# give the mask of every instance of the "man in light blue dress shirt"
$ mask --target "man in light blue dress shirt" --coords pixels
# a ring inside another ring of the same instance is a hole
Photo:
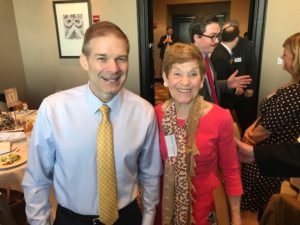
[[[89,225],[102,223],[94,219],[98,216],[97,171],[96,155],[97,151],[97,129],[102,116],[98,109],[104,104],[110,107],[110,118],[113,129],[114,150],[118,196],[119,219],[113,224],[148,225],[153,224],[156,211],[155,207],[159,201],[159,194],[160,178],[162,171],[158,140],[158,132],[154,110],[151,104],[123,87],[127,77],[128,67],[129,41],[127,37],[118,26],[106,21],[93,24],[86,32],[80,62],[82,68],[88,72],[89,80],[88,84],[54,94],[44,99],[40,107],[30,142],[29,157],[23,183],[28,221],[32,225],[50,225],[50,215],[49,192],[52,185],[54,186],[55,196],[58,203],[55,225]],[[136,202],[139,185],[142,192],[143,213],[142,216]]]

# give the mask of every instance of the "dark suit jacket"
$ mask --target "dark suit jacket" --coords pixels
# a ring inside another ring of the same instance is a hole
[[[236,46],[232,49],[233,55],[235,59],[235,67],[239,70],[238,75],[250,75],[252,79],[252,83],[247,87],[254,90],[254,95],[250,98],[245,97],[244,95],[240,96],[235,95],[235,110],[243,133],[256,119],[257,115],[257,102],[258,94],[257,79],[258,81],[257,74],[257,61],[254,47],[252,42],[245,38],[239,37],[239,40]]]
[[[257,80],[257,61],[253,44],[251,41],[240,36],[237,45],[232,49],[233,55],[235,59],[235,67],[239,70],[238,75],[250,75],[252,79],[252,83],[247,87],[256,90]]]
[[[217,75],[217,80],[227,80],[232,74],[236,69],[235,64],[230,53],[228,51],[221,43],[219,43],[211,55],[210,59],[215,70]],[[220,104],[223,108],[234,109],[234,100],[235,96],[234,94],[235,90],[233,90],[229,93],[221,93],[220,100]]]
[[[296,177],[300,177],[300,143],[292,143],[290,144],[277,144],[257,146],[254,147],[254,155],[260,171],[263,176],[273,176]]]
[[[161,37],[157,46],[159,49],[160,47],[160,58],[163,59],[166,48],[168,44],[164,44],[163,42],[167,37],[167,35],[165,35]],[[171,35],[171,39],[173,40],[173,43],[169,44],[170,45],[175,44],[177,41],[176,37],[173,35]]]
[[[223,93],[230,93],[233,91],[229,89],[227,85],[227,80],[217,80],[217,76],[211,61],[209,62],[210,64],[211,70],[213,74],[216,91],[216,93],[220,104],[220,94]],[[206,101],[213,102],[210,88],[206,75],[204,79],[203,87],[204,88],[200,89],[199,94],[203,96]]]

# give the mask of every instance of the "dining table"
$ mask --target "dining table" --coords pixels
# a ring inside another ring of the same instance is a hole
[[[20,110],[10,114],[13,115],[16,125],[12,130],[4,130],[0,132],[0,142],[10,142],[10,151],[6,153],[0,155],[0,188],[8,188],[19,191],[23,191],[21,184],[23,178],[27,160],[28,156],[28,144],[30,139],[31,131],[24,132],[24,123],[30,124],[28,123],[34,124],[37,114],[37,110],[28,110],[24,111]],[[20,155],[21,159],[10,164],[5,164],[3,159],[7,159],[9,154]]]
[[[0,189],[6,189],[15,190],[21,192],[23,192],[22,182],[26,167],[28,156],[28,148],[31,134],[31,130],[34,124],[35,120],[37,116],[37,110],[28,110],[24,111],[20,110],[21,111],[12,112],[17,125],[14,130],[6,130],[0,132],[0,142],[5,140],[1,139],[1,135],[5,137],[4,133],[9,135],[10,131],[13,136],[17,133],[21,134],[24,132],[20,137],[15,139],[9,140],[11,144],[9,152],[0,155]],[[52,187],[49,198],[51,206],[51,220],[53,221],[55,217],[56,209],[56,203],[53,189]],[[4,160],[8,158],[10,154],[18,155],[20,159],[10,164],[5,164]],[[31,129],[28,129],[28,124],[31,128]]]

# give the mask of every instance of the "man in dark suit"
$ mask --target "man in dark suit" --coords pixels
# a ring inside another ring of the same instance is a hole
[[[232,50],[235,66],[238,70],[238,75],[247,74],[251,75],[252,81],[245,89],[244,87],[244,94],[235,96],[235,111],[241,127],[242,135],[246,129],[256,120],[257,114],[257,93],[258,95],[257,88],[258,90],[257,83],[257,61],[254,48],[253,43],[249,40],[240,36],[239,37],[238,42]],[[235,20],[228,20],[223,24],[223,29],[230,26],[235,26],[239,27],[239,23]]]
[[[236,71],[232,50],[236,45],[239,39],[239,28],[236,26],[230,26],[223,30],[222,35],[222,42],[217,45],[210,58],[213,66],[217,74],[217,80],[225,80],[229,78],[231,74]],[[220,106],[229,109],[234,113],[234,106],[235,94],[243,94],[244,92],[242,88],[236,88],[234,91],[234,89],[229,93],[221,93]]]
[[[177,41],[173,33],[173,29],[170,25],[166,30],[166,34],[161,37],[157,46],[159,49],[160,47],[160,57],[163,61],[165,51],[167,47],[168,46],[173,44]]]
[[[221,29],[218,18],[213,15],[201,15],[195,17],[191,22],[189,29],[191,41],[198,47],[200,52],[203,54],[205,63],[207,68],[207,72],[204,81],[203,87],[200,91],[200,95],[204,96],[205,100],[219,104],[220,98],[220,92],[225,93],[230,93],[237,88],[244,88],[251,83],[250,76],[241,76],[237,77],[237,72],[234,72],[228,79],[222,80],[217,80],[216,74],[208,56],[212,53],[219,42],[219,38],[221,33]]]

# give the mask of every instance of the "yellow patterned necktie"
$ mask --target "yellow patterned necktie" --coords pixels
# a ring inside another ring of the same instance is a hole
[[[99,217],[100,221],[106,225],[111,225],[119,218],[118,211],[118,201],[116,183],[115,163],[114,158],[113,140],[112,133],[112,126],[109,119],[109,113],[110,109],[107,105],[103,105],[100,109],[102,115],[102,119],[98,128],[97,161],[98,190],[99,202]]]

